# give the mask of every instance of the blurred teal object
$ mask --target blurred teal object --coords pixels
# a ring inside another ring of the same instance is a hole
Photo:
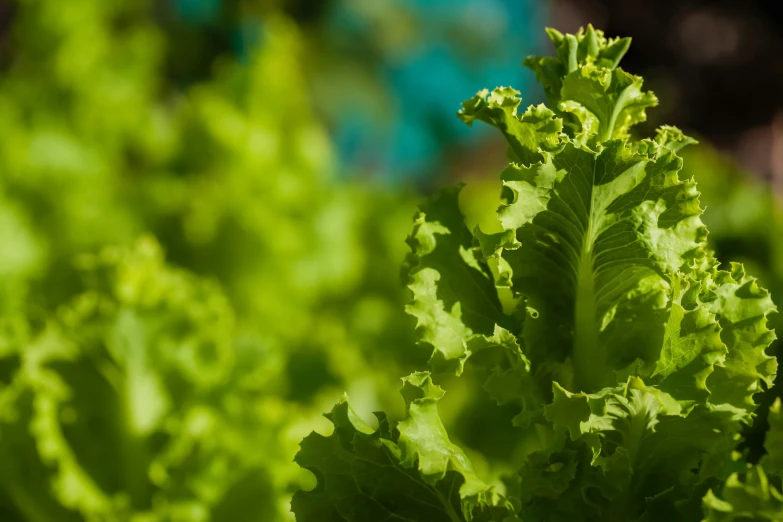
[[[486,128],[471,133],[453,117],[465,92],[475,92],[484,86],[516,85],[534,95],[523,104],[536,103],[542,98],[532,73],[520,67],[524,56],[541,53],[540,27],[546,24],[548,7],[544,0],[350,0],[334,0],[326,3],[289,8],[306,21],[310,31],[311,87],[314,91],[316,106],[329,125],[344,173],[400,181],[433,179],[438,164],[462,147],[486,139]],[[233,0],[171,0],[178,18],[187,24],[220,26],[239,59],[244,59],[263,36],[263,12],[268,3],[261,2],[237,11]],[[241,13],[220,22],[223,11]]]
[[[348,168],[389,178],[415,178],[430,174],[444,152],[484,138],[484,129],[471,133],[453,116],[465,92],[476,92],[483,86],[518,85],[526,92],[537,92],[532,73],[521,68],[521,58],[540,51],[539,29],[545,22],[545,7],[540,0],[450,0],[404,0],[397,2],[362,2],[355,0],[338,0],[327,15],[323,53],[336,53],[338,61],[351,62],[348,66],[331,67],[324,71],[318,91],[320,107],[328,113],[340,156]]]
[[[179,17],[184,21],[194,23],[204,23],[214,20],[219,16],[222,0],[173,0],[174,6]]]

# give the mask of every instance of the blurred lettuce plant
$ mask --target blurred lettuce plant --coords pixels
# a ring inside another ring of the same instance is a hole
[[[370,187],[336,182],[329,140],[311,112],[299,64],[302,43],[295,28],[282,18],[266,18],[262,44],[246,63],[218,62],[213,81],[179,92],[165,81],[163,40],[145,2],[73,0],[65,10],[57,0],[23,0],[15,13],[13,58],[0,79],[0,237],[5,245],[0,261],[0,520],[174,521],[283,520],[290,517],[286,504],[303,477],[292,461],[298,441],[318,423],[319,413],[346,389],[365,399],[364,408],[400,410],[393,384],[416,357],[396,275],[411,208],[405,195],[381,194]]]
[[[281,479],[279,466],[286,467],[286,452],[278,438],[287,418],[284,407],[274,392],[275,376],[279,376],[279,358],[264,353],[256,341],[237,335],[233,310],[217,285],[165,264],[158,244],[145,237],[132,249],[105,249],[100,255],[82,256],[78,263],[85,272],[85,290],[37,325],[20,313],[5,316],[18,327],[3,338],[4,387],[0,388],[0,451],[4,464],[0,478],[5,504],[4,519],[37,521],[52,520],[214,520],[239,508],[247,520],[271,520],[281,512],[274,481]],[[265,382],[253,378],[263,367],[272,378]]]

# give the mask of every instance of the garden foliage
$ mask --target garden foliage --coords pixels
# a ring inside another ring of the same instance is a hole
[[[185,88],[165,83],[166,49],[147,2],[87,0],[32,0],[20,2],[14,12],[13,52],[0,77],[0,256],[0,521],[272,521],[293,519],[288,504],[302,477],[293,460],[298,440],[321,421],[320,413],[348,390],[365,399],[368,408],[392,408],[396,378],[415,356],[397,277],[409,212],[404,194],[384,195],[361,183],[336,180],[329,139],[310,109],[301,67],[302,41],[292,23],[271,14],[264,22],[264,39],[246,63],[218,62],[211,80]]]

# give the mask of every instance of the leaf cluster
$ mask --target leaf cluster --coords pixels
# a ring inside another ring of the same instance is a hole
[[[775,337],[767,318],[776,310],[768,292],[737,263],[724,270],[709,249],[695,180],[681,178],[680,149],[695,142],[674,127],[662,126],[652,139],[635,139],[633,128],[658,101],[639,78],[618,67],[630,39],[609,39],[590,26],[572,36],[549,30],[557,55],[526,59],[547,93],[549,104],[520,109],[519,92],[507,87],[481,92],[463,104],[459,117],[469,124],[479,120],[499,129],[508,142],[511,162],[501,175],[504,202],[497,210],[500,232],[469,231],[459,207],[459,188],[445,189],[421,206],[409,239],[409,286],[414,297],[406,310],[416,318],[419,343],[431,350],[430,372],[403,379],[408,415],[394,427],[384,417],[374,431],[354,419],[344,402],[331,413],[336,431],[329,437],[312,435],[303,441],[297,462],[317,475],[316,489],[295,494],[293,507],[299,521],[338,520],[548,521],[782,520],[779,405],[772,409],[766,456],[753,467],[737,449],[742,426],[754,421],[754,395],[773,383],[778,363],[765,351]],[[442,392],[430,383],[449,374],[461,379],[483,374],[483,386],[472,386],[470,394],[488,393],[498,405],[513,405],[517,413],[507,426],[486,426],[486,430],[509,430],[518,443],[506,456],[502,485],[478,481],[464,453],[454,448],[433,408]],[[427,403],[427,416],[411,395],[411,378],[422,386],[414,396]]]

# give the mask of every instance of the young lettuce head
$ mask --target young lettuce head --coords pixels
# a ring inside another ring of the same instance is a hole
[[[658,101],[639,78],[617,67],[631,40],[608,38],[590,26],[571,36],[548,30],[557,51],[554,57],[530,57],[526,61],[544,87],[549,103],[520,110],[519,92],[507,87],[481,92],[463,104],[458,116],[469,124],[478,119],[499,129],[508,141],[511,162],[501,175],[504,200],[496,215],[504,230],[490,234],[467,228],[458,204],[459,188],[447,188],[422,205],[409,240],[409,287],[414,295],[407,311],[417,319],[419,342],[432,350],[429,370],[402,379],[408,417],[395,425],[379,414],[379,428],[371,429],[343,401],[329,416],[336,428],[330,437],[312,434],[303,441],[297,462],[314,473],[319,483],[313,491],[296,493],[292,505],[299,522],[388,520],[427,521],[617,521],[778,520],[782,518],[779,414],[773,411],[767,458],[751,469],[736,450],[742,425],[754,419],[754,394],[773,383],[777,364],[765,351],[775,337],[766,320],[775,309],[768,293],[735,262],[725,271],[709,251],[695,181],[680,179],[680,148],[696,142],[672,126],[662,126],[651,140],[634,138],[634,127]],[[450,441],[436,408],[444,391],[432,381],[445,374],[460,375],[468,367],[486,372],[486,383],[475,394],[488,392],[499,404],[515,404],[519,412],[508,429],[537,441],[522,457],[509,455],[517,470],[497,489],[479,479],[465,453]]]

